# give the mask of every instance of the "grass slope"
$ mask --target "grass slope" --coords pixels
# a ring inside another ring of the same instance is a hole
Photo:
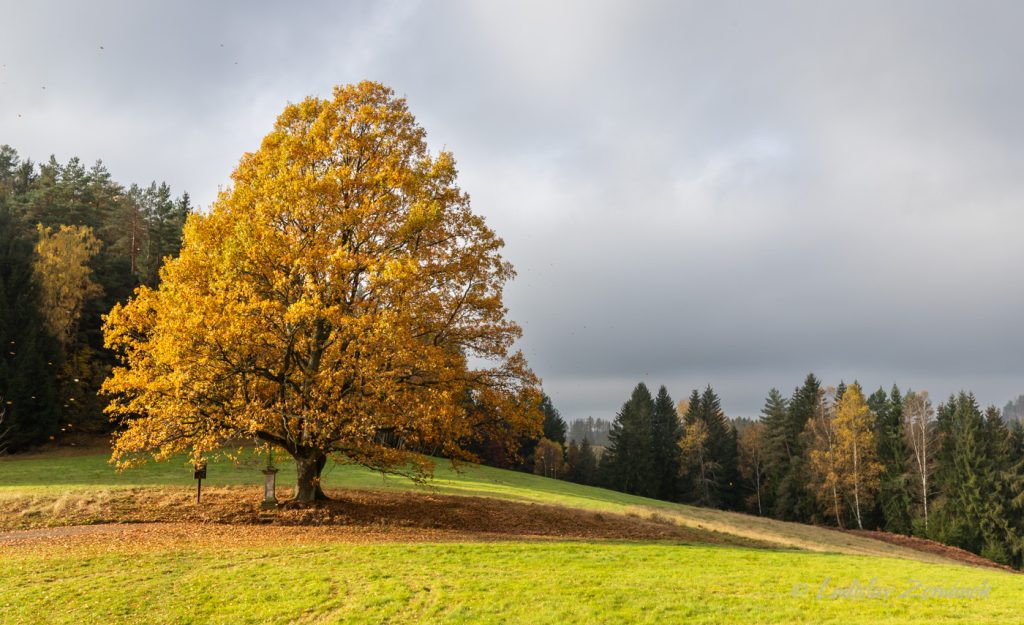
[[[495,498],[558,505],[589,510],[666,517],[679,524],[784,547],[862,555],[899,557],[939,563],[948,562],[945,558],[866,538],[806,525],[782,522],[766,518],[665,502],[518,472],[464,464],[456,471],[448,461],[438,460],[434,477],[427,485],[417,484],[406,478],[381,475],[358,466],[331,464],[325,469],[324,482],[326,488],[405,491],[410,490]],[[43,505],[49,505],[54,495],[90,491],[151,486],[177,486],[195,488],[190,469],[182,459],[150,464],[117,474],[107,462],[108,453],[91,453],[72,456],[8,458],[0,461],[0,503],[6,498],[39,498]],[[209,465],[206,486],[261,485],[263,478],[259,470],[266,460],[245,452],[238,463],[223,460]],[[283,488],[294,479],[294,469],[289,459],[281,459],[279,481]]]
[[[996,570],[927,562],[930,556],[827,530],[672,504],[511,472],[475,466],[458,473],[441,463],[430,487],[438,492],[557,504],[591,510],[667,516],[680,523],[772,538],[779,545],[799,544],[818,551],[769,550],[730,546],[609,541],[399,542],[388,535],[374,543],[327,540],[289,529],[287,542],[265,528],[189,526],[201,538],[220,531],[226,540],[180,540],[147,545],[123,540],[63,541],[58,538],[0,545],[0,624],[267,623],[528,623],[532,625],[575,623],[996,623],[1015,622],[1024,608],[1024,576]],[[0,460],[0,500],[64,497],[137,487],[191,487],[190,473],[181,462],[158,464],[115,476],[102,454]],[[384,478],[359,468],[335,466],[325,475],[328,488],[407,490],[424,488],[402,479]],[[251,457],[238,464],[211,464],[209,483],[216,486],[258,485],[260,460]],[[934,597],[935,589],[988,589],[982,598]],[[230,538],[244,530],[245,541]]]
[[[1015,623],[1024,605],[1024,577],[997,571],[856,556],[656,543],[506,543],[336,544],[309,546],[275,546],[239,549],[187,548],[126,555],[101,551],[4,553],[0,574],[0,624],[162,623],[274,624],[279,623],[437,623],[441,624],[690,623]],[[938,598],[916,591],[909,597],[897,597],[916,586],[990,588],[986,598]],[[890,598],[841,596],[856,581],[863,587],[890,588]]]

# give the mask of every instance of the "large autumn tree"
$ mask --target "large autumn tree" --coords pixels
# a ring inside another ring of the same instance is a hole
[[[522,330],[507,318],[501,290],[515,272],[500,254],[503,243],[471,209],[468,196],[457,187],[455,161],[448,151],[432,155],[406,102],[381,84],[367,82],[336,88],[331,99],[309,98],[286,107],[256,153],[245,154],[232,177],[233,186],[221,193],[209,212],[188,217],[180,256],[164,265],[158,289],[141,287],[126,305],[116,306],[106,318],[105,341],[122,359],[103,389],[114,398],[107,410],[125,424],[115,438],[114,460],[123,465],[143,460],[147,451],[160,460],[187,449],[195,458],[215,451],[232,438],[251,437],[288,451],[297,462],[296,501],[307,502],[324,497],[318,480],[329,455],[380,470],[428,473],[431,465],[412,450],[433,450],[452,458],[464,458],[476,432],[500,419],[509,444],[540,432],[538,382],[521,354],[511,349]]]

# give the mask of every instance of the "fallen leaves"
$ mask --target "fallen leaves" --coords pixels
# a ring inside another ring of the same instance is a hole
[[[574,539],[630,539],[735,544],[752,542],[737,537],[681,526],[665,518],[593,512],[559,506],[504,501],[487,498],[358,490],[330,491],[331,500],[307,509],[261,511],[251,488],[227,487],[206,491],[202,505],[196,506],[191,489],[146,488],[2,499],[0,502],[0,547],[52,550],[57,546],[84,546],[120,552],[128,549],[177,548],[200,544],[230,547],[255,545],[329,542],[448,541]]]

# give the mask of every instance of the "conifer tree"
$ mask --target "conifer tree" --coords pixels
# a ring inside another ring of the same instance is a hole
[[[722,506],[729,509],[740,509],[742,501],[739,486],[740,479],[738,469],[737,433],[722,409],[720,400],[709,384],[702,395],[702,406],[711,439],[711,449],[712,455],[721,468],[719,490]]]
[[[654,407],[652,415],[652,441],[651,458],[654,483],[651,491],[654,497],[664,500],[676,500],[678,496],[678,477],[680,470],[680,453],[679,442],[682,432],[675,406],[665,386],[661,386],[654,401]]]
[[[654,408],[654,401],[646,385],[641,382],[632,391],[630,399],[625,402],[614,421],[609,436],[610,444],[602,458],[602,472],[608,486],[614,489],[633,494],[650,495],[653,482],[653,466],[651,461],[652,423]]]
[[[1000,410],[993,405],[985,410],[984,418],[983,435],[989,474],[986,480],[993,486],[985,501],[985,506],[980,525],[984,542],[981,555],[998,562],[1019,567],[1024,555],[1024,460],[1013,456],[1014,441],[1010,429],[1003,419]]]
[[[763,507],[767,511],[773,511],[784,479],[799,450],[792,447],[793,443],[788,435],[788,409],[786,401],[777,389],[771,388],[761,412],[761,421],[765,429],[762,434],[765,478]]]
[[[986,546],[992,526],[987,517],[988,501],[995,488],[994,473],[988,453],[984,418],[973,395],[964,391],[950,397],[937,411],[940,442],[936,470],[936,476],[940,493],[929,530],[929,537],[979,554]]]
[[[572,481],[581,484],[590,485],[595,483],[598,462],[594,451],[588,439],[584,438],[582,442],[577,444],[575,440],[571,441],[568,452],[570,465],[569,478]]]
[[[40,310],[40,292],[33,275],[33,243],[25,233],[25,228],[6,205],[6,201],[0,196],[0,350],[0,399],[4,412],[5,446],[8,452],[16,452],[45,441],[55,432],[60,415],[54,379],[59,366],[59,349],[55,338],[50,335],[45,326],[46,321]]]
[[[115,181],[101,161],[87,168],[77,157],[61,163],[52,157],[38,165],[21,157],[10,146],[0,146],[0,196],[17,219],[19,232],[55,252],[65,248],[58,239],[71,232],[91,232],[102,244],[95,254],[95,242],[82,240],[91,250],[66,268],[47,261],[67,257],[63,254],[46,256],[37,250],[36,261],[44,261],[37,268],[36,281],[42,288],[43,298],[52,300],[55,285],[62,294],[85,293],[88,297],[74,297],[71,308],[62,310],[63,306],[44,303],[41,308],[52,329],[55,313],[71,319],[71,323],[61,323],[59,353],[54,366],[61,368],[56,377],[62,422],[97,433],[110,432],[110,420],[101,413],[105,401],[96,396],[99,386],[110,371],[112,356],[104,347],[101,329],[102,318],[115,304],[124,302],[144,277],[142,271],[132,272],[131,254],[145,252],[138,245],[147,242],[150,230],[159,230],[158,239],[167,242],[166,255],[177,254],[185,214],[191,212],[191,203],[187,196],[172,201],[167,185],[149,185],[162,200],[158,211],[132,213],[131,194]],[[151,263],[148,267],[155,282],[156,263]],[[82,272],[91,274],[88,283],[81,278]],[[36,231],[38,226],[44,234],[41,238]],[[134,237],[136,245],[128,243]]]
[[[138,270],[141,280],[148,285],[155,285],[159,278],[158,271],[165,258],[176,256],[180,250],[182,228],[191,209],[189,197],[185,193],[179,200],[175,201],[167,184],[154,182],[144,191],[137,191],[138,196],[136,200],[141,204],[141,214],[145,222],[145,239],[141,242],[142,246]]]
[[[773,489],[774,496],[773,515],[777,518],[794,521],[809,521],[814,513],[816,507],[813,493],[808,488],[809,481],[803,444],[801,435],[816,411],[819,402],[820,382],[813,374],[808,374],[802,386],[796,389],[789,403],[786,415],[784,432],[789,461],[784,472]]]
[[[36,165],[29,159],[22,160],[16,150],[8,145],[0,145],[0,198],[6,198],[10,209],[17,215],[20,211],[17,203],[27,192],[36,178]]]
[[[560,413],[554,405],[550,397],[546,393],[542,395],[540,409],[544,416],[543,427],[543,437],[562,445],[565,445],[566,437],[567,425]]]
[[[738,508],[740,501],[738,490],[739,478],[737,464],[736,432],[722,411],[719,398],[709,384],[702,394],[694,390],[689,399],[687,412],[684,418],[685,426],[689,428],[690,441],[684,448],[684,453],[696,454],[695,441],[701,440],[705,448],[700,451],[700,463],[706,462],[715,468],[713,479],[708,479],[706,470],[702,477],[693,474],[694,458],[684,458],[683,463],[689,467],[690,498],[703,504],[715,507]],[[702,422],[706,435],[693,428],[693,423]],[[691,486],[696,483],[702,483],[701,488],[695,492]]]
[[[888,395],[881,387],[869,397],[867,403],[876,416],[875,423],[876,428],[877,456],[883,468],[877,502],[877,517],[886,531],[903,534],[910,534],[912,529],[911,509],[913,505],[913,491],[908,460],[910,456],[904,435],[903,398],[898,387],[894,384]]]

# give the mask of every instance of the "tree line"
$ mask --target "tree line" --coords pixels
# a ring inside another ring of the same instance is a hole
[[[125,301],[138,285],[156,285],[162,260],[179,252],[184,221],[193,208],[187,192],[175,198],[167,183],[124,186],[116,182],[101,161],[88,168],[76,157],[62,164],[53,157],[41,164],[21,157],[11,146],[0,146],[0,341],[4,347],[0,363],[0,399],[4,413],[0,449],[15,453],[70,431],[105,432],[110,430],[97,390],[110,371],[113,358],[102,342],[102,317],[117,303]]]
[[[971,551],[998,562],[1020,568],[1024,562],[1024,424],[1006,421],[995,406],[983,410],[971,392],[955,393],[935,407],[927,391],[878,390],[866,395],[859,383],[825,386],[812,374],[787,398],[775,388],[769,391],[759,419],[727,418],[715,391],[709,386],[675,405],[664,385],[653,395],[643,382],[636,386],[611,423],[607,446],[595,446],[588,440],[564,442],[565,423],[558,429],[549,415],[542,440],[526,450],[533,454],[524,467],[537,473],[653,498],[757,514],[783,520],[856,529],[876,529],[931,539]],[[548,399],[545,413],[560,418]]]

